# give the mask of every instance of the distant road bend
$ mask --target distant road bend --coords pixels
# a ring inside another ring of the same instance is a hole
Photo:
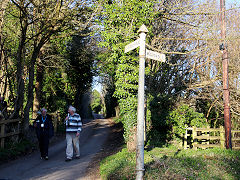
[[[81,134],[80,141],[81,159],[74,159],[69,162],[65,162],[65,153],[66,141],[64,140],[55,144],[49,148],[49,161],[41,160],[39,152],[35,152],[31,154],[10,162],[0,166],[0,180],[34,180],[38,179],[57,180],[73,180],[90,179],[86,177],[86,172],[87,168],[90,164],[91,160],[101,149],[103,144],[107,138],[109,131],[109,125],[107,120],[98,115],[96,115],[96,119],[92,120],[86,119],[83,120],[83,128]]]

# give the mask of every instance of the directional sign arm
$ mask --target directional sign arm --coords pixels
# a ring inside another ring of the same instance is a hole
[[[140,39],[138,39],[133,42],[125,46],[125,53],[126,53],[136,48],[140,45]]]
[[[165,62],[166,60],[165,54],[163,54],[153,51],[146,49],[146,58],[152,59],[155,60],[162,62]]]

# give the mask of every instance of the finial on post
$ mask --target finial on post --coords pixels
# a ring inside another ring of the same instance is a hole
[[[145,32],[143,33],[148,33],[149,32],[146,26],[143,24],[137,32],[140,33]]]

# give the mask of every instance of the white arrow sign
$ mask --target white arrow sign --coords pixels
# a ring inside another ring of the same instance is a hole
[[[166,60],[165,54],[163,54],[153,51],[146,49],[146,58],[147,58],[159,61],[163,62],[167,61]]]
[[[133,42],[125,46],[125,53],[126,53],[136,48],[140,45],[140,39],[138,39]]]

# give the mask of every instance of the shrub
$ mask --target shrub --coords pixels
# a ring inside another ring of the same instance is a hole
[[[201,113],[196,112],[195,110],[187,105],[184,104],[182,105],[176,109],[170,112],[168,117],[167,118],[166,122],[170,127],[172,131],[171,132],[173,139],[176,139],[181,138],[185,131],[185,128],[194,126],[197,127],[204,127],[208,125],[206,118],[203,117],[205,116]]]

